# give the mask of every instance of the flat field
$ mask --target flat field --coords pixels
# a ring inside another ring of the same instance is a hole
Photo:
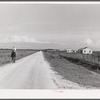
[[[57,72],[65,79],[79,84],[80,85],[90,87],[98,87],[99,89],[100,85],[100,74],[97,73],[92,71],[93,70],[86,69],[88,68],[83,67],[83,65],[79,64],[81,65],[78,65],[69,61],[61,56],[61,52],[50,51],[50,53],[48,50],[47,52],[43,52],[44,54],[45,59],[49,62],[52,67],[53,70]],[[67,54],[64,54],[64,51],[63,54],[65,55]]]
[[[12,62],[11,55],[12,50],[8,49],[0,49],[0,66],[4,65],[4,64]],[[36,50],[31,50],[25,49],[27,50],[23,49],[19,49],[16,51],[17,55],[16,60],[20,59],[24,57],[34,53],[38,51]]]

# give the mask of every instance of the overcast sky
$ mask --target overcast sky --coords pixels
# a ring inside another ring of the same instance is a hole
[[[63,48],[80,48],[86,46],[88,46],[94,49],[96,49],[100,50],[100,5],[92,4],[83,4],[85,5],[79,4],[0,4],[0,42],[17,42],[24,41],[22,42],[48,43],[52,43],[61,44]]]

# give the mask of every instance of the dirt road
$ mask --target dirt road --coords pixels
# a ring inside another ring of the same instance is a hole
[[[77,84],[67,80],[62,79],[62,77],[58,75],[57,74],[57,73],[53,71],[49,65],[45,60],[43,56],[43,54],[41,51],[26,57],[20,60],[16,61],[16,63],[12,63],[5,65],[1,67],[0,68],[0,89],[59,89],[72,88],[81,89],[85,89],[85,87],[82,87]]]

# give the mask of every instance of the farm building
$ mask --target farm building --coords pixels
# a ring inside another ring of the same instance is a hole
[[[63,49],[59,49],[59,51],[66,51]]]
[[[74,51],[71,49],[67,49],[66,52],[68,53],[72,53]]]
[[[76,53],[78,51],[71,49],[67,49],[66,52],[69,53]]]
[[[87,47],[86,47],[79,49],[78,52],[84,54],[92,54],[94,52],[92,50]]]

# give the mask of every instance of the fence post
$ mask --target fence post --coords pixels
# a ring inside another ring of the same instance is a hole
[[[90,61],[92,62],[92,55],[91,53]]]
[[[83,55],[82,53],[83,57],[83,61],[85,61],[84,53]]]
[[[99,58],[97,56],[98,62],[99,65]]]
[[[92,63],[94,63],[94,58],[92,53]]]
[[[88,61],[88,53],[86,56],[86,61]]]
[[[94,63],[94,55],[92,56],[93,58],[93,65]]]

